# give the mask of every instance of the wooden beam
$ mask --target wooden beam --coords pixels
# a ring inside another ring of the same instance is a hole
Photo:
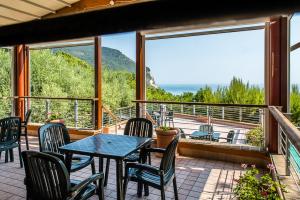
[[[199,6],[192,1],[188,3],[181,3],[183,1],[165,0],[163,1],[153,1],[133,4],[72,15],[48,19],[38,20],[12,25],[0,27],[0,46],[12,46],[10,45],[33,43],[54,41],[109,34],[133,31],[159,29],[169,27],[191,26],[197,24],[208,24],[227,21],[236,21],[253,18],[264,17],[279,14],[296,12],[300,10],[300,0],[279,1],[265,0],[266,1],[254,0],[248,0],[240,1],[236,0],[216,1],[207,1],[205,6]]]
[[[94,39],[94,43],[95,61],[95,98],[98,98],[98,101],[96,101],[95,108],[95,129],[101,129],[102,127],[102,118],[103,120],[102,114],[103,116],[102,109],[102,51],[101,38],[99,37],[95,37]]]
[[[139,32],[137,32],[136,35],[136,100],[145,100],[146,98],[146,80],[145,61],[145,36],[143,35]],[[139,105],[141,104],[137,103],[136,104],[136,113],[137,117],[141,117],[141,111]]]
[[[68,7],[65,7],[55,12],[57,13],[53,14],[49,14],[43,17],[44,18],[50,18],[64,16],[72,14],[76,14],[90,11],[97,10],[109,7],[112,7],[112,5],[110,5],[110,0],[81,0],[77,2]],[[122,5],[131,3],[136,2],[138,2],[138,0],[114,0],[114,6]]]
[[[289,80],[288,57],[289,48],[288,45],[288,17],[273,17],[270,22],[268,31],[268,36],[269,40],[266,49],[268,52],[266,53],[267,57],[266,74],[266,93],[266,104],[270,106],[282,106],[282,112],[288,112],[289,96]],[[278,149],[278,124],[272,115],[268,113],[267,120],[267,135],[266,139],[268,148],[271,153],[277,153]]]

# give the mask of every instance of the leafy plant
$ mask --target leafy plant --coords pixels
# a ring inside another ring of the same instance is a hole
[[[262,146],[263,138],[264,140],[263,130],[262,126],[257,126],[256,128],[252,129],[246,133],[247,142],[252,145],[255,146]]]
[[[48,113],[48,117],[47,121],[49,121],[57,119],[62,119],[63,118],[61,114],[62,113],[57,112],[55,113]]]
[[[237,183],[236,187],[234,188],[234,192],[237,198],[241,200],[278,200],[282,199],[278,196],[277,189],[278,188],[282,189],[283,192],[286,192],[285,187],[286,186],[282,185],[278,182],[273,180],[271,176],[271,172],[274,168],[273,164],[268,164],[267,168],[269,168],[269,172],[264,174],[258,170],[255,166],[256,165],[250,165],[252,166],[248,168],[248,164],[242,164],[242,167],[246,170],[245,174],[240,177],[239,179],[235,180]]]
[[[171,130],[171,128],[166,126],[160,126],[162,127],[158,127],[164,131],[162,132],[166,132],[170,130]]]

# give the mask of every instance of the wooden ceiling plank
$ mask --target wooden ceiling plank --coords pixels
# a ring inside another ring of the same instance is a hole
[[[6,5],[0,3],[0,7],[2,7],[10,10],[24,14],[38,19],[41,19],[41,16],[36,15],[32,13],[26,12],[27,11],[17,9]]]
[[[10,17],[2,15],[0,15],[0,17],[5,19],[10,20],[14,22],[22,22],[20,20]]]
[[[32,5],[43,9],[55,14],[56,12],[56,11],[50,8],[44,6],[28,0],[20,0],[22,1]]]
[[[71,4],[63,0],[54,0],[58,2],[59,2],[68,7],[71,7]]]

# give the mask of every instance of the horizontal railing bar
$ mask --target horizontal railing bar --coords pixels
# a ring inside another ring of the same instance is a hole
[[[259,108],[268,108],[268,105],[263,105],[245,104],[231,104],[215,103],[211,103],[193,102],[182,102],[164,101],[152,101],[136,100],[131,101],[134,103],[144,103],[161,104],[174,104],[191,105],[200,105],[211,106],[228,107],[247,107],[252,108],[250,107]]]
[[[300,132],[294,124],[288,119],[274,106],[269,106],[269,109],[271,113],[281,127],[281,128],[285,133],[288,138],[298,151],[299,153],[300,151]]]
[[[98,101],[98,98],[85,98],[69,97],[46,97],[42,96],[44,97],[38,96],[12,96],[10,97],[0,97],[0,99],[16,99],[20,98],[33,99],[46,99],[63,100],[83,100]]]

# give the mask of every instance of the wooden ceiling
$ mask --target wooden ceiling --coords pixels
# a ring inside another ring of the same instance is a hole
[[[63,15],[67,15],[84,12],[111,7],[119,6],[121,5],[139,2],[141,0],[0,0],[0,26],[10,25],[29,21],[36,20],[41,20],[39,19],[58,17]]]

